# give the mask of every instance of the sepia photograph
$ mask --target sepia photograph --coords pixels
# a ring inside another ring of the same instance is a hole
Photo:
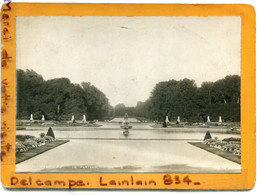
[[[206,17],[184,16],[86,16],[79,17],[66,16],[16,16],[16,132],[15,155],[15,172],[20,173],[241,173],[241,97],[241,16],[210,16]]]

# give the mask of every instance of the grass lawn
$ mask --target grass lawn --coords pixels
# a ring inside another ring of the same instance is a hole
[[[190,144],[200,148],[217,155],[221,157],[236,163],[241,164],[241,157],[233,154],[232,152],[219,150],[219,149],[211,147],[208,146],[210,145],[204,144],[201,142],[187,142]]]
[[[16,155],[16,160],[15,164],[17,164],[29,159],[43,153],[47,151],[63,144],[69,142],[69,140],[56,140],[50,143],[46,143],[45,145],[35,148],[29,150],[29,151],[18,153]]]

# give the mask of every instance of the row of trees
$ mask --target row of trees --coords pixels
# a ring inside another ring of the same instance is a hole
[[[45,81],[42,76],[31,70],[17,70],[17,118],[22,119],[28,119],[31,113],[35,114],[33,118],[40,119],[43,114],[47,120],[70,120],[73,114],[76,118],[81,118],[84,113],[88,120],[99,119],[110,119],[117,116],[122,116],[126,113],[131,116],[153,120],[164,121],[166,114],[170,120],[176,120],[179,115],[182,121],[193,121],[206,120],[207,115],[213,120],[217,120],[220,115],[225,121],[240,121],[240,76],[235,75],[231,76],[227,76],[223,79],[213,82],[206,82],[202,83],[201,87],[197,87],[194,80],[184,79],[179,81],[173,80],[159,82],[154,88],[149,98],[144,102],[138,102],[135,107],[127,107],[123,104],[119,104],[114,107],[110,105],[107,96],[88,82],[84,82],[79,85],[71,83],[69,79],[65,78],[52,79]]]
[[[154,88],[149,99],[144,102],[138,102],[135,109],[136,113],[136,116],[148,118],[154,120],[163,121],[166,115],[172,120],[176,120],[178,116],[181,116],[182,120],[187,121],[205,121],[208,115],[212,120],[217,121],[220,115],[225,121],[240,121],[240,76],[235,75],[231,75],[215,82],[206,82],[202,83],[201,87],[197,87],[194,80],[184,79],[179,81],[173,80],[158,83]]]
[[[73,114],[76,118],[82,118],[83,113],[87,116],[88,120],[103,118],[111,114],[113,109],[110,105],[107,97],[99,90],[94,86],[87,82],[84,82],[80,85],[71,83],[69,79],[65,78],[60,78],[44,81],[41,75],[32,70],[17,70],[17,119],[28,119],[28,118],[32,112],[35,119],[41,119],[43,114],[47,120],[70,120]]]

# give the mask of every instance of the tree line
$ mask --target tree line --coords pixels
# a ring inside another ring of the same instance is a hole
[[[76,120],[81,119],[83,115],[86,115],[88,120],[103,118],[112,114],[110,113],[113,109],[104,93],[88,82],[83,82],[80,84],[72,84],[68,78],[58,78],[45,81],[42,76],[31,70],[17,70],[17,119],[28,119],[32,113],[35,119],[41,119],[43,114],[46,120],[71,120],[72,115],[74,115]]]
[[[144,102],[138,102],[135,108],[136,116],[147,118],[154,120],[163,121],[167,115],[171,121],[176,121],[178,116],[180,116],[182,121],[197,122],[199,121],[204,122],[207,120],[207,116],[210,116],[211,121],[218,121],[220,115],[226,121],[240,121],[240,76],[236,75],[229,75],[215,82],[202,82],[201,87],[197,87],[194,80],[184,79],[179,81],[173,80],[159,82],[154,88],[149,99]]]
[[[45,81],[42,76],[31,70],[17,70],[17,119],[28,119],[31,113],[35,119],[41,119],[43,114],[46,120],[70,120],[73,114],[78,121],[84,113],[89,121],[96,119],[100,120],[111,119],[114,117],[122,117],[126,113],[131,116],[146,120],[151,120],[164,121],[167,115],[171,121],[177,120],[177,117],[180,116],[182,121],[205,121],[208,115],[212,121],[217,121],[220,115],[226,121],[240,121],[240,76],[236,75],[230,75],[215,82],[206,82],[202,83],[201,87],[197,87],[194,80],[186,79],[177,81],[175,80],[163,81],[156,84],[151,93],[149,98],[144,102],[139,101],[135,107],[128,107],[121,103],[112,108],[106,95],[88,82],[83,82],[80,84],[72,84],[68,78],[58,78]]]

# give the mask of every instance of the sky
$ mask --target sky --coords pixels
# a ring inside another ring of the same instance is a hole
[[[198,87],[205,81],[215,81],[223,78],[227,75],[240,75],[241,49],[241,18],[232,16],[218,17],[154,17],[94,16],[74,17],[68,16],[35,16],[31,17],[16,17],[16,69],[33,70],[42,75],[45,80],[64,77],[69,78],[72,83],[90,82],[105,94],[113,106],[119,103],[123,103],[127,106],[135,106],[138,101],[144,101],[148,99],[155,85],[160,81],[179,80],[186,78],[194,80]]]

